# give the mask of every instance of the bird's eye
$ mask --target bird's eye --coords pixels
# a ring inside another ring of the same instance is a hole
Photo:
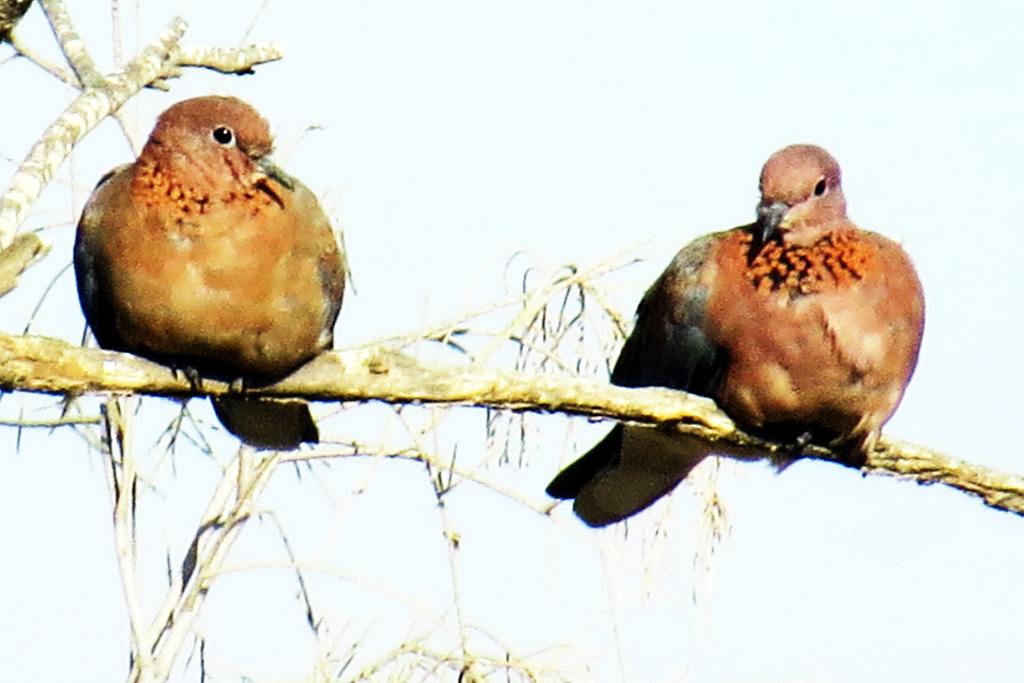
[[[827,184],[825,178],[821,178],[816,185],[814,189],[814,196],[820,196],[824,194],[827,188]]]
[[[235,141],[235,136],[231,128],[224,126],[219,126],[213,130],[211,134],[214,141],[223,146],[229,147],[234,145]]]

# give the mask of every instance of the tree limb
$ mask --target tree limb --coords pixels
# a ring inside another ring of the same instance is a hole
[[[0,298],[16,286],[18,277],[32,263],[48,251],[49,247],[43,243],[34,232],[17,234],[8,248],[0,251]]]
[[[248,390],[254,394],[324,401],[380,401],[396,404],[440,403],[521,411],[552,412],[613,419],[676,430],[764,457],[792,457],[791,445],[765,441],[742,432],[709,399],[663,388],[629,389],[594,380],[560,376],[501,372],[476,366],[426,365],[392,347],[380,345],[324,354],[278,384]],[[205,381],[201,390],[194,390],[185,378],[175,375],[167,368],[131,355],[78,347],[49,338],[0,335],[0,388],[53,394],[97,392],[137,393],[164,396],[223,395],[232,391],[225,382]],[[977,497],[990,507],[1024,516],[1024,477],[994,470],[955,459],[923,447],[882,438],[861,471],[909,478],[923,484],[939,483]],[[802,456],[847,465],[843,455],[820,447],[808,447]]]

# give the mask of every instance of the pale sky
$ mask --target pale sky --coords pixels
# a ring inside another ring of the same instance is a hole
[[[858,224],[900,240],[916,264],[928,301],[925,337],[916,375],[886,433],[1007,472],[1024,470],[1018,436],[1024,333],[1018,260],[1024,249],[1022,20],[1019,2],[821,2],[414,1],[266,2],[226,2],[141,3],[123,7],[126,55],[155,37],[176,13],[189,19],[188,44],[231,45],[258,40],[281,42],[287,58],[242,78],[189,70],[167,92],[145,91],[124,109],[141,143],[161,110],[186,97],[212,93],[240,96],[261,110],[278,136],[277,161],[317,192],[345,235],[355,280],[336,329],[339,348],[406,332],[497,300],[515,289],[521,267],[587,266],[636,245],[644,260],[606,283],[616,305],[627,314],[678,248],[700,234],[751,220],[760,166],[772,151],[796,141],[823,145],[841,162],[850,215]],[[1019,616],[1024,610],[1024,521],[950,490],[869,476],[820,462],[801,462],[778,475],[766,464],[724,464],[716,481],[732,529],[715,547],[710,573],[713,589],[694,605],[694,556],[707,550],[699,532],[702,502],[686,484],[625,528],[590,531],[564,506],[550,520],[472,484],[459,487],[445,508],[461,539],[457,580],[465,621],[516,655],[563,668],[568,681],[799,682],[1012,680],[1021,669]],[[107,464],[69,432],[0,431],[0,624],[0,679],[116,681],[126,673],[128,633],[112,543]],[[360,640],[362,664],[449,615],[452,580],[436,504],[421,467],[396,461],[344,460],[302,475],[283,469],[265,497],[309,571],[312,595],[339,647]],[[316,655],[291,573],[281,568],[286,558],[271,524],[252,525],[232,555],[233,571],[216,582],[200,623],[214,680],[303,681]],[[136,440],[144,466],[159,474],[141,517],[152,543],[141,549],[149,608],[159,599],[167,542],[177,563],[220,472],[214,461],[183,446],[170,466],[147,452],[174,405],[147,398],[140,408]],[[88,137],[37,206],[25,227],[42,227],[54,250],[0,305],[0,330],[20,334],[47,284],[68,264],[77,214],[100,173],[132,157],[123,135],[110,120]],[[0,186],[75,93],[31,65],[11,60],[0,65],[4,125],[0,138]],[[536,504],[554,472],[602,435],[607,425],[531,416],[523,467],[490,468],[486,474]],[[70,270],[60,276],[32,322],[31,331],[78,343],[83,325]],[[99,3],[76,0],[68,8],[104,71],[113,68],[109,11]],[[470,463],[484,454],[482,411],[463,411],[449,419],[438,442]],[[322,428],[337,439],[378,436],[386,409],[370,406],[331,417]],[[54,398],[7,394],[0,399],[0,418],[54,417]],[[42,12],[34,7],[17,32],[22,41],[56,58]],[[212,435],[221,465],[234,455],[234,441]],[[194,663],[174,680],[199,680]],[[210,423],[209,408],[195,401],[191,409]],[[524,265],[505,271],[514,252]]]

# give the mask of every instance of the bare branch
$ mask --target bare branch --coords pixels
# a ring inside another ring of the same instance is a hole
[[[457,366],[425,366],[406,354],[384,346],[325,353],[284,380],[268,387],[250,389],[250,393],[277,396],[298,396],[321,401],[381,401],[394,404],[437,403],[578,414],[596,417],[614,417],[652,425],[684,421],[726,434],[735,430],[731,420],[708,399],[666,389],[628,389],[593,380],[500,372],[478,368],[470,369]],[[232,391],[228,383],[208,380],[200,392],[195,392],[187,380],[165,367],[131,355],[78,347],[46,337],[0,335],[0,388],[46,393],[125,392],[177,397],[197,395],[224,396]]]
[[[181,37],[187,26],[183,20],[176,19],[155,42],[142,51],[138,57],[128,65],[124,72],[109,79],[108,86],[102,89],[88,89],[67,108],[47,130],[31,150],[12,180],[10,187],[0,204],[0,247],[6,247],[32,204],[74,146],[108,114],[119,107],[131,96],[147,83],[163,75],[170,68],[166,58],[171,46]]]
[[[16,427],[20,429],[31,428],[37,428],[52,429],[57,427],[66,426],[97,425],[101,423],[101,417],[97,416],[84,416],[80,417],[69,417],[47,420],[18,420],[0,419],[0,426],[7,427]]]
[[[186,575],[182,592],[167,620],[166,627],[154,642],[155,680],[166,680],[186,638],[190,633],[209,589],[209,584],[220,571],[235,540],[252,513],[258,499],[268,483],[277,465],[279,455],[255,455],[244,448],[223,476],[235,486],[235,499],[221,514],[207,516],[197,533],[195,541],[195,568],[191,575]]]
[[[16,286],[18,278],[25,269],[49,250],[34,232],[18,234],[6,249],[0,250],[0,298]]]
[[[109,451],[112,477],[113,505],[113,523],[118,562],[127,609],[132,644],[131,657],[135,667],[147,670],[150,666],[150,653],[144,640],[145,624],[141,602],[138,595],[136,517],[138,497],[138,476],[132,444],[130,422],[119,399],[114,398],[106,402],[104,413],[106,431],[105,444]]]
[[[178,66],[205,68],[228,74],[252,74],[254,66],[277,60],[283,56],[283,49],[273,43],[265,45],[251,45],[240,48],[227,48],[192,46],[182,46],[172,55]]]
[[[79,82],[72,72],[62,67],[52,63],[21,42],[16,36],[10,36],[9,43],[17,55],[28,60],[40,68],[72,87],[79,87]]]
[[[72,23],[63,0],[40,0],[40,4],[60,45],[63,52],[81,84],[87,87],[94,88],[102,87],[104,83],[104,78],[97,68],[84,43],[79,36]]]
[[[588,379],[493,371],[478,367],[428,366],[392,348],[369,346],[347,351],[326,353],[276,385],[249,390],[257,394],[325,401],[380,401],[397,404],[432,403],[489,407],[521,411],[554,412],[608,418],[673,429],[765,457],[791,457],[791,446],[762,440],[743,433],[708,399],[662,388],[627,389]],[[127,354],[80,348],[54,339],[0,335],[0,388],[47,393],[126,392],[178,397],[196,394],[184,378],[175,377],[167,368]],[[906,477],[925,484],[940,483],[977,497],[993,508],[1024,515],[1024,478],[960,461],[919,446],[883,439],[862,468],[865,472]],[[843,456],[825,448],[809,447],[803,456],[845,464]],[[202,395],[223,395],[231,391],[224,382],[205,381]]]

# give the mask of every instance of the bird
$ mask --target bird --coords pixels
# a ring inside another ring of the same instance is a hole
[[[634,329],[627,338],[611,374],[611,383],[627,387],[661,386],[709,397],[742,428],[754,434],[788,443],[795,449],[814,443],[837,449],[846,464],[861,466],[900,402],[916,366],[924,328],[925,305],[921,284],[909,256],[896,241],[860,228],[848,218],[838,162],[821,147],[799,143],[777,151],[765,162],[760,175],[760,198],[753,223],[699,237],[681,249],[643,297],[637,309]],[[619,424],[590,450],[559,473],[545,489],[553,498],[574,500],[574,512],[588,525],[599,528],[629,518],[671,492],[713,448],[696,437]]]
[[[204,96],[177,102],[162,113],[137,159],[103,175],[84,207],[76,232],[73,261],[81,309],[100,347],[135,354],[166,365],[200,383],[203,377],[227,381],[242,389],[279,380],[333,345],[333,329],[341,308],[348,264],[330,223],[313,192],[271,161],[272,139],[267,121],[249,104],[234,97]],[[293,449],[320,438],[306,402],[253,397],[241,391],[214,399],[215,413],[227,429],[247,444],[262,449]]]

